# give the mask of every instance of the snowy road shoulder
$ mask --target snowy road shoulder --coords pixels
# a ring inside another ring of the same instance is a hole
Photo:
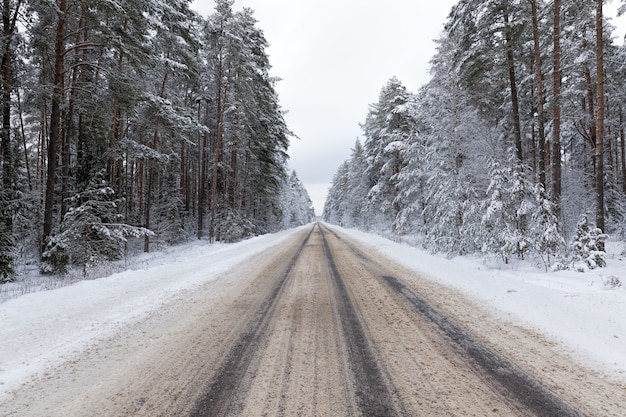
[[[281,243],[299,229],[261,236],[231,245],[190,244],[186,250],[168,250],[159,260],[160,266],[138,270],[130,270],[104,278],[82,282],[66,287],[50,291],[33,293],[0,304],[0,401],[14,389],[34,375],[42,373],[80,353],[94,343],[124,329],[125,325],[142,319],[166,303],[177,294],[216,279],[223,273],[233,266],[268,248]]]
[[[511,268],[491,269],[485,266],[480,259],[458,258],[450,260],[431,255],[421,250],[380,237],[354,230],[340,229],[355,239],[375,248],[383,255],[417,272],[422,276],[460,291],[505,319],[539,331],[561,343],[563,347],[580,360],[626,381],[626,291],[624,287],[612,289],[605,287],[604,280],[610,276],[616,276],[626,282],[626,263],[616,259],[609,260],[609,266],[584,273],[565,271],[547,273],[535,268],[515,270]]]

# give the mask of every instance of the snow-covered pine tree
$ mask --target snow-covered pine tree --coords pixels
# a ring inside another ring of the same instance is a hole
[[[346,206],[342,222],[345,227],[349,227],[364,228],[368,221],[363,214],[363,211],[367,201],[367,195],[369,191],[369,183],[366,175],[364,175],[367,169],[367,162],[364,149],[359,139],[357,139],[351,154],[347,176],[347,189],[345,195],[345,200]]]
[[[475,252],[477,238],[481,234],[475,231],[477,223],[476,218],[478,217],[477,200],[473,184],[463,181],[451,172],[440,171],[431,176],[426,183],[429,193],[426,198],[423,212],[425,217],[424,236],[424,246],[431,251],[438,252],[448,255],[466,254]]]
[[[422,159],[425,156],[423,138],[419,136],[418,132],[414,131],[411,138],[406,145],[402,153],[403,162],[402,167],[397,175],[397,179],[398,195],[394,201],[394,205],[400,208],[393,225],[393,229],[398,231],[399,235],[412,234],[421,231],[423,224],[423,218],[422,213],[424,208],[425,192],[426,185],[425,184],[426,177],[424,166],[427,162]]]
[[[0,284],[13,281],[15,272],[15,255],[16,242],[13,234],[12,225],[12,220],[13,212],[10,195],[4,188],[0,187]]]
[[[423,177],[421,203],[417,189],[413,204],[420,203],[424,226],[420,231],[424,236],[424,245],[429,250],[452,255],[472,253],[477,250],[477,242],[482,233],[480,207],[488,181],[484,166],[485,155],[494,147],[490,138],[495,134],[480,117],[477,110],[471,104],[471,100],[466,91],[458,88],[460,81],[453,65],[453,56],[457,47],[456,39],[442,38],[439,42],[437,53],[431,62],[433,78],[421,91],[418,97],[418,121],[420,128],[419,142],[414,142],[412,146],[418,146],[419,162],[415,168]],[[403,191],[410,190],[409,183],[402,186]],[[413,187],[420,187],[416,181]]]
[[[359,139],[357,139],[351,155],[350,159],[341,164],[333,178],[332,184],[324,207],[323,216],[324,220],[345,227],[353,227],[367,229],[372,220],[368,216],[366,208],[368,194],[370,190],[370,184],[366,173],[368,165],[366,158],[365,151]]]
[[[535,208],[535,202],[534,187],[526,177],[523,167],[516,163],[516,156],[510,151],[511,166],[502,167],[501,163],[493,156],[490,161],[491,171],[490,169],[491,183],[487,190],[488,198],[485,203],[485,213],[483,217],[483,224],[485,228],[486,238],[483,245],[483,252],[501,255],[504,261],[508,263],[512,256],[524,257],[534,244],[530,224],[531,216]]]
[[[282,202],[282,228],[291,228],[307,224],[311,222],[315,219],[315,215],[311,200],[305,188],[294,170],[291,174],[289,178],[285,183],[281,193],[280,201]]]
[[[413,115],[414,97],[397,78],[393,76],[381,90],[378,102],[370,106],[370,110],[362,127],[366,138],[364,146],[368,166],[366,172],[370,182],[370,188],[367,199],[366,212],[371,225],[374,229],[383,230],[392,226],[401,207],[397,205],[399,174],[404,163],[403,155],[408,146],[415,128],[415,123]]]
[[[0,110],[1,116],[0,139],[0,259],[0,283],[12,280],[14,275],[15,252],[15,237],[13,229],[13,216],[16,212],[16,202],[18,195],[16,191],[18,177],[16,159],[14,153],[18,136],[13,134],[13,123],[12,119],[16,113],[14,101],[11,96],[16,88],[18,78],[15,73],[18,60],[16,53],[22,38],[18,34],[19,29],[18,19],[23,15],[24,3],[6,0],[1,9],[2,21],[2,40],[0,44],[1,65],[0,70]]]
[[[269,60],[265,50],[268,44],[262,31],[258,28],[251,9],[244,8],[242,12],[233,12],[233,0],[218,0],[214,14],[210,16],[203,30],[206,45],[203,54],[206,63],[203,72],[203,86],[213,98],[211,105],[211,126],[212,133],[209,159],[209,209],[210,215],[209,240],[220,240],[220,226],[225,215],[231,218],[247,218],[253,220],[257,234],[278,230],[281,226],[279,197],[282,185],[287,177],[286,163],[289,138],[292,134],[287,128],[274,86],[277,80],[269,76]]]
[[[507,227],[506,214],[507,209],[506,192],[510,179],[507,172],[495,158],[490,159],[490,174],[491,182],[487,190],[489,198],[485,203],[485,213],[482,220],[482,225],[484,229],[484,234],[481,238],[481,251],[488,254],[493,253],[500,253],[505,244],[505,231]],[[504,256],[505,261],[509,260]]]
[[[349,217],[345,215],[348,212],[349,202],[347,198],[350,188],[350,177],[349,175],[351,167],[349,161],[344,161],[339,167],[333,178],[330,189],[329,189],[323,212],[323,217],[325,221],[345,227],[350,225],[344,223],[345,219]]]
[[[178,190],[178,178],[176,170],[178,165],[172,161],[169,165],[171,167],[165,172],[161,174],[163,178],[157,205],[158,208],[154,230],[153,231],[162,239],[166,242],[171,245],[184,242],[189,239],[193,231],[192,227],[186,219],[191,220],[184,209],[184,205]]]
[[[45,250],[42,256],[44,260],[41,269],[43,273],[56,273],[65,271],[68,265],[76,265],[82,267],[84,274],[88,267],[104,261],[119,260],[124,254],[124,245],[129,237],[141,237],[153,234],[149,230],[123,223],[123,216],[118,213],[123,201],[115,197],[115,193],[105,179],[105,171],[100,171],[94,176],[85,190],[70,198],[70,207],[61,224],[59,232],[51,236],[47,242]]]
[[[551,258],[556,256],[565,248],[565,241],[560,232],[559,223],[555,205],[550,199],[541,185],[537,184],[535,187],[535,193],[537,204],[537,208],[532,212],[534,250],[544,263],[547,271],[551,266]]]
[[[164,212],[159,205],[161,201],[167,202],[161,196],[165,194],[178,194],[180,191],[178,185],[171,189],[162,189],[168,185],[175,185],[173,181],[168,181],[163,177],[170,168],[170,159],[177,158],[182,144],[197,132],[196,123],[193,119],[193,114],[188,105],[188,87],[180,88],[197,77],[199,39],[195,36],[194,15],[189,9],[187,0],[171,0],[167,2],[156,2],[150,6],[147,16],[151,24],[150,31],[154,33],[150,38],[150,47],[153,52],[151,66],[146,70],[149,75],[146,91],[143,96],[145,109],[144,117],[152,123],[146,123],[146,138],[145,143],[162,156],[157,159],[145,161],[145,208],[142,223],[144,227],[158,229],[152,225],[158,225],[161,220],[158,215]],[[144,251],[150,251],[149,238],[145,237]]]
[[[230,209],[226,209],[226,214],[222,225],[220,225],[220,239],[227,243],[233,243],[253,236],[257,233],[257,229],[253,219],[246,217],[244,213]]]
[[[606,254],[604,250],[604,244],[608,236],[601,231],[589,218],[592,215],[588,212],[584,212],[580,217],[576,229],[575,235],[571,243],[571,247],[574,252],[572,262],[572,266],[575,270],[583,272],[588,269],[593,269],[606,266]]]
[[[516,0],[504,2],[500,0],[460,0],[453,6],[446,23],[446,34],[454,42],[454,49],[449,56],[451,70],[457,77],[457,88],[461,88],[470,98],[470,106],[477,110],[486,124],[492,127],[503,125],[507,134],[514,133],[508,146],[514,145],[518,159],[523,162],[520,118],[523,111],[521,101],[525,93],[519,93],[521,81],[528,75],[519,71],[528,68],[527,64],[521,65],[520,61],[526,52],[523,48],[527,45],[532,34],[528,29],[530,17],[528,0]]]

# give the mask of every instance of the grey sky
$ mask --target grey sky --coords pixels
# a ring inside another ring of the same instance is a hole
[[[292,139],[289,152],[291,169],[295,169],[311,196],[317,215],[321,214],[327,191],[333,176],[339,165],[348,158],[357,137],[363,137],[359,124],[364,122],[369,105],[377,101],[380,90],[392,76],[398,77],[408,89],[415,92],[429,80],[429,62],[435,51],[434,39],[439,37],[448,13],[457,0],[420,1],[412,0],[259,0],[235,0],[234,10],[251,7],[270,45],[267,51],[273,68],[271,74],[282,79],[276,86],[282,107],[288,112],[285,117],[289,127],[300,139]],[[212,0],[195,0],[191,6],[205,16],[212,12],[215,4]]]
[[[442,0],[430,2],[403,0],[369,1],[340,0],[235,0],[234,10],[251,7],[269,43],[268,52],[272,69],[271,74],[282,79],[276,86],[282,107],[288,112],[285,117],[289,127],[300,139],[292,139],[290,149],[290,167],[297,172],[313,200],[317,215],[321,214],[328,187],[340,163],[347,159],[357,137],[363,136],[359,124],[364,122],[370,104],[377,101],[380,90],[392,76],[397,76],[410,90],[415,91],[428,81],[428,64],[434,53],[434,39],[440,35],[446,17],[455,0]],[[213,11],[214,2],[210,0],[194,0],[192,7],[206,16]]]

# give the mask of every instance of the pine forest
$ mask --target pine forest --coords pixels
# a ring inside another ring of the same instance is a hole
[[[14,280],[20,265],[34,261],[43,273],[59,274],[72,266],[83,268],[123,257],[128,251],[147,252],[155,247],[196,239],[230,242],[307,223],[314,217],[311,201],[295,172],[287,172],[287,152],[292,133],[287,128],[274,86],[277,80],[269,76],[270,63],[265,51],[267,42],[250,9],[234,12],[232,0],[217,0],[214,13],[205,19],[190,9],[190,0],[2,0],[1,95],[0,283]]]
[[[612,38],[613,29],[603,9],[603,1],[563,0],[461,0],[451,9],[431,61],[431,80],[415,93],[409,92],[397,78],[391,78],[381,91],[378,101],[371,105],[362,125],[363,139],[355,142],[351,156],[337,170],[323,211],[326,222],[413,239],[430,251],[448,256],[479,254],[506,262],[527,258],[548,269],[572,268],[582,270],[603,266],[606,238],[625,239],[626,217],[626,143],[624,118],[626,94],[626,48]]]

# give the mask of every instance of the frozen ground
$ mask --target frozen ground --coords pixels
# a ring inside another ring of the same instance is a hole
[[[136,322],[156,311],[170,299],[215,279],[230,268],[267,248],[282,242],[295,232],[286,232],[258,237],[236,244],[211,246],[197,242],[163,251],[156,256],[138,258],[129,262],[130,269],[103,278],[83,281],[61,288],[18,296],[0,304],[0,400],[18,385],[62,362],[68,360],[99,340],[103,340],[129,323]],[[505,319],[535,329],[554,339],[581,360],[626,381],[626,289],[605,286],[606,277],[615,276],[626,282],[626,264],[620,257],[621,247],[611,246],[607,267],[586,273],[567,271],[546,273],[528,263],[495,267],[486,265],[483,260],[465,257],[448,260],[433,256],[415,248],[362,232],[347,230],[350,235],[426,277],[459,290]]]

